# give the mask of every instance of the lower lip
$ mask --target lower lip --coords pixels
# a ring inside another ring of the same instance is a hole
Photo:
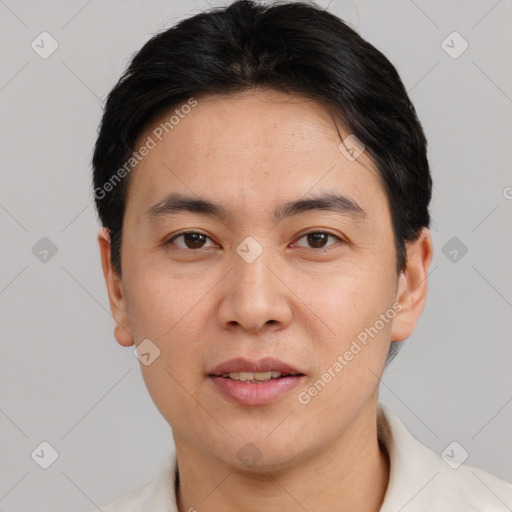
[[[265,382],[253,383],[238,381],[232,379],[216,376],[210,376],[211,380],[222,394],[234,402],[243,405],[265,405],[274,402],[285,394],[298,386],[305,376],[291,376],[274,379]]]

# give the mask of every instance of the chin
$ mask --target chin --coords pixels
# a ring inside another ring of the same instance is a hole
[[[219,450],[217,456],[224,463],[234,468],[234,470],[241,473],[256,474],[275,473],[297,465],[297,459],[301,457],[301,452],[297,451],[298,442],[294,438],[289,436],[286,438],[276,436],[276,438],[271,440],[266,437],[272,429],[265,429],[265,434],[251,439],[248,435],[231,438],[228,442],[225,450]]]
[[[256,453],[252,461],[248,455],[241,461],[237,454],[228,461],[223,461],[233,468],[234,471],[239,473],[253,476],[258,475],[265,476],[269,473],[274,474],[292,467],[296,466],[296,458],[284,453],[267,453],[259,455]]]

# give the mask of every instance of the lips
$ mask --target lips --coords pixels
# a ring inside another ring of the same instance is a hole
[[[250,406],[256,406],[269,405],[278,401],[289,395],[292,390],[297,388],[306,377],[304,373],[282,361],[272,358],[266,358],[256,361],[252,361],[242,358],[236,358],[222,363],[214,368],[208,375],[210,382],[214,385],[214,389],[231,402],[239,405]]]
[[[301,371],[291,366],[284,362],[274,358],[264,358],[257,361],[252,361],[242,358],[235,358],[222,363],[209,372],[209,376],[221,376],[232,373],[254,373],[277,372],[285,376],[305,375]]]

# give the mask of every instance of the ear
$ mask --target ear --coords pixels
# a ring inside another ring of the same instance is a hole
[[[98,241],[100,249],[102,267],[108,293],[111,311],[116,324],[114,331],[114,335],[119,344],[126,347],[133,345],[134,341],[126,309],[126,301],[123,292],[121,279],[113,268],[111,261],[111,243],[109,233],[107,228],[102,228],[98,234]]]
[[[410,242],[406,244],[407,256],[406,267],[399,277],[396,300],[402,307],[393,322],[391,337],[392,341],[402,341],[408,338],[414,330],[425,305],[427,293],[427,281],[428,271],[433,255],[433,246],[430,232],[427,228],[423,228],[417,240]]]

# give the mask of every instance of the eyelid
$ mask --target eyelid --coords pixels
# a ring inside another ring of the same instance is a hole
[[[202,231],[198,229],[185,229],[183,230],[175,233],[171,235],[167,240],[171,240],[181,235],[186,234],[195,233],[203,235],[209,237],[207,233]]]

